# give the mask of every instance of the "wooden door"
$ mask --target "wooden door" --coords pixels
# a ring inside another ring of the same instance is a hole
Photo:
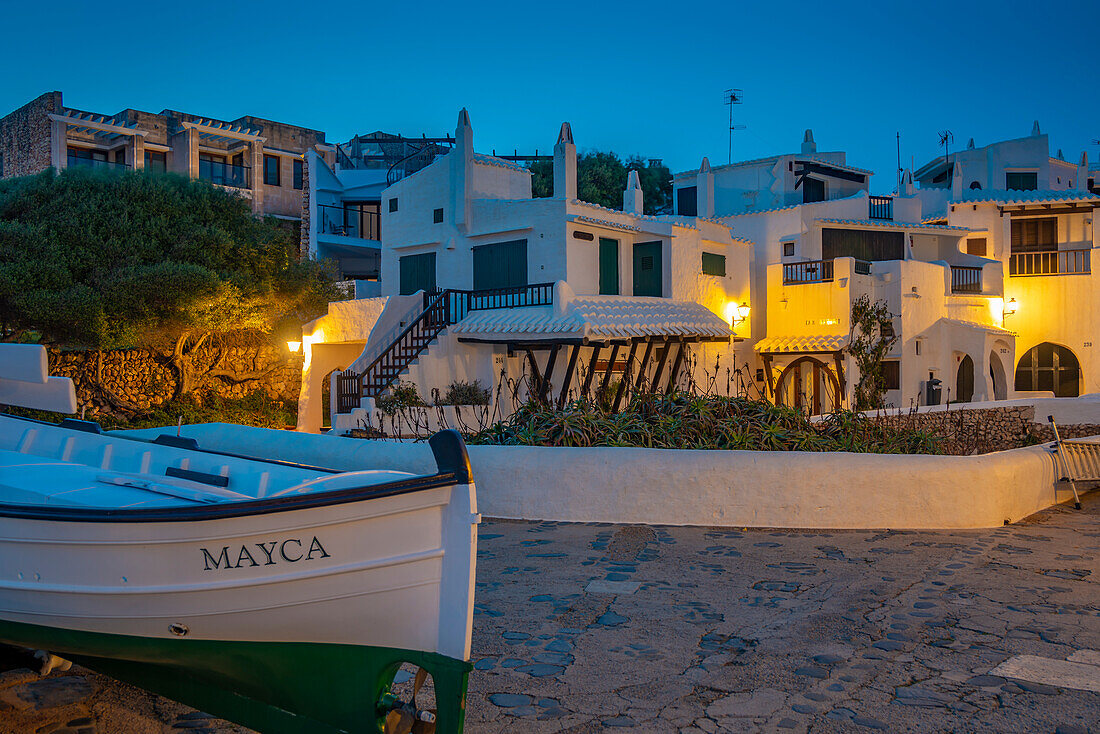
[[[663,289],[662,241],[635,243],[633,251],[633,296],[650,296],[663,297]]]
[[[599,294],[604,295],[616,295],[620,294],[619,273],[619,244],[616,240],[605,238],[600,238],[599,243]]]

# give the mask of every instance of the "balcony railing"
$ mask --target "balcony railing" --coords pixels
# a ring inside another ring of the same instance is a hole
[[[352,207],[329,205],[318,205],[319,233],[359,238],[369,240],[380,241],[381,217],[379,212]]]
[[[783,284],[798,284],[828,282],[833,280],[833,260],[817,260],[783,264]]]
[[[951,265],[951,289],[952,293],[959,293],[982,294],[982,268],[974,266],[959,266]]]
[[[246,189],[251,188],[250,168],[245,166],[204,159],[199,159],[199,179],[218,185]]]
[[[893,197],[869,196],[869,219],[876,219],[892,220],[892,207]]]
[[[1022,253],[1012,253],[1010,257],[1010,277],[1055,275],[1086,274],[1091,273],[1091,249],[1073,249],[1068,250]]]
[[[103,160],[99,160],[85,157],[80,157],[69,153],[67,156],[67,167],[73,168],[78,167],[92,168],[98,170],[125,171],[129,169],[130,165],[126,163]]]

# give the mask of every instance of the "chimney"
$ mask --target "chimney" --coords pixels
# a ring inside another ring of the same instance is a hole
[[[464,107],[459,114],[455,135],[456,145],[451,154],[452,199],[451,206],[454,223],[463,230],[469,223],[469,209],[473,191],[473,135],[468,112]]]
[[[643,215],[643,194],[640,183],[639,175],[637,170],[633,169],[629,171],[627,185],[623,195],[623,212],[639,216]]]
[[[971,137],[968,141],[966,148],[969,150],[971,150],[975,149],[975,142],[973,137]]]
[[[703,157],[697,176],[697,216],[711,218],[715,217],[714,186],[714,178],[708,158]]]
[[[953,162],[953,172],[951,182],[952,199],[959,200],[962,198],[963,190],[963,182],[961,170],[961,165],[957,158]]]
[[[812,129],[806,129],[804,135],[804,139],[801,146],[801,153],[808,154],[817,153],[817,148],[813,136]]]
[[[1035,120],[1033,123],[1033,127],[1031,132],[1031,136],[1037,136],[1041,135],[1039,121]]]
[[[1087,182],[1089,167],[1087,152],[1083,152],[1081,156],[1080,161],[1077,167],[1075,185],[1075,189],[1084,190],[1087,188]]]
[[[903,173],[903,195],[907,197],[915,195],[915,190],[912,172],[907,168]]]
[[[554,179],[553,188],[554,197],[572,200],[577,198],[577,157],[570,124],[567,122],[563,122],[560,129],[558,140],[554,147],[553,170]]]

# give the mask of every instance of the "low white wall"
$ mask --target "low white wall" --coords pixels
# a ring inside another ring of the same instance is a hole
[[[1053,416],[1058,425],[1085,424],[1100,424],[1100,394],[1093,393],[1073,398],[1060,398],[1035,396],[1021,397],[1005,400],[985,401],[945,405],[921,406],[915,409],[917,413],[969,410],[1031,406],[1035,408],[1035,422],[1046,424],[1048,416]],[[902,415],[910,413],[910,408],[892,408],[878,411],[866,411],[867,415]],[[827,416],[813,416],[812,421],[824,420]]]
[[[1039,446],[978,456],[912,456],[836,453],[703,451],[621,448],[565,448],[470,446],[469,451],[478,494],[479,511],[488,516],[540,520],[746,527],[854,528],[975,528],[1000,526],[1072,497],[1068,489],[1057,488],[1053,457],[1047,447]],[[183,433],[208,448],[348,470],[382,468],[424,473],[436,470],[429,447],[423,443],[361,440],[219,424],[183,426]],[[131,432],[152,437],[161,431],[153,430]]]

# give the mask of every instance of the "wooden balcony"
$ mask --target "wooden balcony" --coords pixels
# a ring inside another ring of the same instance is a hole
[[[783,264],[783,285],[829,282],[833,280],[833,260],[817,260]]]
[[[1010,257],[1010,277],[1089,274],[1091,270],[1091,249],[1072,249],[1070,250],[1054,250],[1038,252],[1026,252],[1012,253]]]
[[[968,266],[961,266],[951,265],[951,289],[952,293],[970,294],[982,294],[982,267]]]

